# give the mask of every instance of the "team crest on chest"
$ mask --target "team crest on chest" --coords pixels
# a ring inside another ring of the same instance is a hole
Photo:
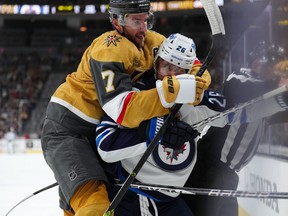
[[[195,159],[196,153],[196,147],[194,143],[191,146],[189,142],[185,142],[179,149],[172,149],[160,144],[157,147],[152,153],[152,157],[155,163],[164,170],[179,170],[184,169],[190,165],[193,161]]]
[[[172,165],[174,159],[175,160],[177,161],[179,156],[179,154],[184,154],[184,151],[187,149],[185,148],[187,144],[183,144],[180,149],[175,150],[164,146],[161,147],[163,147],[163,151],[166,152],[166,159],[171,161],[170,162]]]
[[[108,47],[112,44],[115,46],[117,46],[117,42],[120,42],[120,38],[121,40],[122,38],[115,35],[114,36],[110,35],[108,35],[103,44],[107,44],[107,48]]]

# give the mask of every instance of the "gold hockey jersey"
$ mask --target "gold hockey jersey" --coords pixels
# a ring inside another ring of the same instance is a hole
[[[138,126],[140,122],[154,117],[168,114],[169,110],[163,107],[160,102],[156,89],[138,92],[132,91],[132,77],[135,79],[142,74],[152,68],[155,54],[165,37],[153,31],[147,31],[145,40],[145,44],[143,48],[139,49],[131,42],[126,38],[114,31],[110,31],[103,34],[94,40],[84,53],[76,72],[71,73],[66,77],[66,81],[60,85],[53,95],[50,101],[53,107],[50,110],[50,118],[62,122],[66,119],[76,115],[78,119],[93,124],[97,124],[101,118],[104,111],[118,123],[124,126],[133,128]],[[62,106],[55,116],[53,109],[59,109],[58,105]]]

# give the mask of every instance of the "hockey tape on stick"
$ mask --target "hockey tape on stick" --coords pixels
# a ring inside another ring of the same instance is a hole
[[[161,192],[165,192],[181,194],[196,195],[216,196],[219,197],[228,197],[249,198],[260,198],[281,199],[288,199],[288,192],[280,192],[258,191],[252,191],[230,190],[211,189],[203,188],[199,188],[181,187],[173,186],[159,185],[151,184],[137,183],[133,183],[129,186],[132,188],[135,188],[143,190],[156,191]],[[121,186],[123,184],[118,183],[117,186]]]
[[[210,26],[213,38],[211,47],[208,54],[201,67],[197,73],[196,75],[198,76],[202,76],[202,75],[205,71],[212,60],[213,59],[216,52],[216,49],[222,46],[223,36],[225,35],[225,31],[223,19],[220,10],[215,1],[216,0],[201,0],[201,2],[206,13]]]
[[[105,211],[104,216],[111,216],[118,205],[129,188],[130,184],[134,181],[138,173],[150,155],[157,145],[159,140],[160,140],[166,130],[173,120],[175,116],[181,108],[182,104],[176,104],[173,108],[172,112],[168,116],[164,123],[156,135],[151,142],[131,173],[127,178],[110,204],[107,210]],[[224,29],[224,25],[220,11],[214,0],[201,0],[206,13],[208,17],[209,23],[211,27],[213,38],[212,44],[209,52],[204,62],[199,70],[196,75],[201,77],[202,75],[212,60],[215,54],[215,48],[214,43],[216,39],[220,44],[220,39],[219,35],[224,35],[225,33]],[[208,13],[212,13],[209,16]]]
[[[201,0],[201,2],[208,18],[210,25],[212,33],[212,35],[221,34],[225,35],[225,31],[223,19],[219,8],[215,2],[214,0]]]
[[[262,100],[267,99],[271,97],[275,96],[288,90],[288,85],[284,85],[263,95],[255,98],[249,101],[242,103],[231,108],[226,110],[226,111],[218,113],[217,114],[200,121],[201,122],[196,123],[192,125],[191,126],[195,129],[198,127],[205,125],[213,121],[226,116],[231,113],[242,109],[252,104]]]

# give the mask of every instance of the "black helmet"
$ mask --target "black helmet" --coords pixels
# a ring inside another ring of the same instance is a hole
[[[109,11],[110,14],[114,14],[117,15],[121,14],[138,13],[145,13],[150,11],[150,0],[110,0],[109,7],[108,11]]]
[[[264,65],[269,64],[274,64],[284,59],[286,54],[284,48],[280,46],[278,46],[272,43],[267,43],[264,41],[260,41],[255,47],[252,52],[249,53],[249,62],[250,66],[255,60],[257,60],[262,64]]]

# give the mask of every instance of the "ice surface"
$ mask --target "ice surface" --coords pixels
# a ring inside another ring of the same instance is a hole
[[[4,216],[12,207],[25,198],[37,191],[56,182],[52,172],[46,163],[42,155],[43,154],[0,154],[0,216]],[[56,186],[33,196],[15,208],[8,216],[59,216],[64,214],[59,207],[58,200],[58,186]]]

